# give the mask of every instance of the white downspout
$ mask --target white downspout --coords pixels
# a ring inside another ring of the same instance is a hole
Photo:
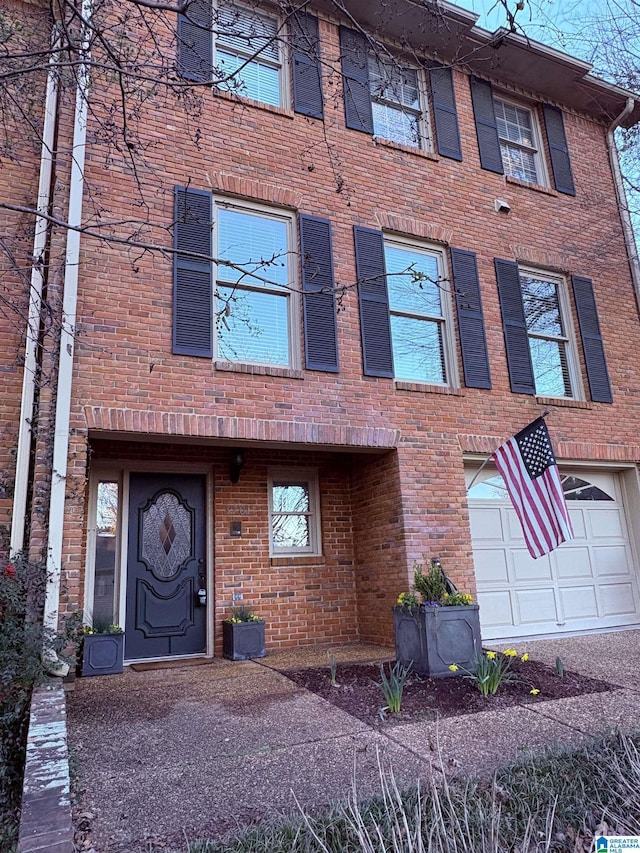
[[[38,342],[44,279],[43,270],[49,230],[49,221],[41,215],[49,211],[54,154],[53,150],[57,120],[58,74],[56,67],[60,40],[58,35],[53,40],[47,80],[40,167],[34,242],[25,348],[21,404],[16,462],[16,470],[10,542],[10,553],[13,557],[24,549],[25,526],[31,446],[32,442]]]
[[[60,589],[66,483],[68,459],[72,380],[75,338],[81,225],[83,198],[89,75],[89,68],[86,62],[89,55],[88,32],[83,37],[82,51],[83,63],[79,66],[76,96],[68,213],[68,223],[64,277],[64,282],[55,420],[47,553],[47,579],[44,612],[44,629],[49,633],[57,632]],[[58,661],[52,652],[45,655],[50,663],[49,671],[55,674],[66,674],[67,665]],[[82,9],[83,21],[90,20],[92,13],[92,0],[83,0]]]
[[[614,137],[614,131],[634,109],[635,100],[629,97],[623,110],[610,126],[607,132],[607,141],[611,165],[621,219],[624,239],[628,256],[631,274],[638,307],[640,308],[640,264],[638,254],[638,247],[636,242],[619,161],[618,153]]]

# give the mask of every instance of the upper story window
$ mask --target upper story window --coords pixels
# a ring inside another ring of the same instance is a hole
[[[295,366],[296,349],[293,345],[292,329],[295,325],[293,308],[291,248],[293,244],[293,222],[291,216],[267,209],[218,202],[216,206],[214,256],[220,260],[216,265],[216,357],[225,361],[254,363],[287,367]]]
[[[536,391],[540,396],[573,398],[577,396],[577,362],[573,337],[569,332],[569,304],[564,279],[531,270],[520,269],[520,283]]]
[[[280,25],[277,17],[265,14],[234,3],[220,2],[217,8],[215,31],[215,49],[214,66],[220,81],[220,87],[244,96],[275,106],[282,106],[282,48],[279,36]]]
[[[452,327],[450,299],[442,283],[446,280],[443,252],[404,241],[385,239],[384,252],[388,291],[394,376],[398,379],[437,384],[451,384],[452,351]]]
[[[546,175],[541,155],[540,132],[535,112],[524,106],[494,96],[494,108],[503,166],[506,175],[531,183],[546,185]]]
[[[369,54],[368,59],[369,81],[372,105],[373,129],[374,135],[410,146],[421,147],[423,137],[422,126],[422,113],[418,70],[414,68],[404,67],[394,60]]]

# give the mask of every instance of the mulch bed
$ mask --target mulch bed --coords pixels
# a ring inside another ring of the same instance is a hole
[[[329,666],[280,671],[298,685],[322,697],[331,703],[371,726],[381,726],[458,716],[488,710],[500,710],[522,704],[539,704],[545,701],[607,691],[614,689],[610,684],[566,670],[562,678],[550,667],[538,661],[523,662],[517,659],[510,670],[518,677],[515,683],[502,685],[496,695],[484,698],[470,680],[460,675],[436,679],[410,676],[405,685],[401,712],[381,718],[380,710],[385,704],[380,685],[380,664],[337,664],[337,686],[331,686]],[[541,692],[535,696],[529,693],[534,688]],[[389,664],[385,664],[385,673],[389,673]]]

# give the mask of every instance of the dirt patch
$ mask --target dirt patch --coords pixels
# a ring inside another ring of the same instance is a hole
[[[298,685],[320,696],[370,726],[386,726],[423,720],[433,720],[490,710],[500,710],[522,704],[539,704],[552,699],[559,699],[612,690],[612,685],[566,670],[563,677],[558,676],[554,669],[540,662],[515,660],[511,670],[516,677],[514,683],[501,686],[497,694],[484,698],[472,681],[461,675],[437,679],[410,676],[405,685],[401,712],[381,718],[380,710],[385,704],[380,685],[380,664],[337,664],[336,687],[331,684],[329,666],[280,671]],[[389,664],[385,664],[385,673],[389,673]],[[539,690],[533,695],[530,690]]]

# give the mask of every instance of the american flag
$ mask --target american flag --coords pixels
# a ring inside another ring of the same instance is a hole
[[[514,508],[521,524],[526,544],[532,557],[537,558],[552,551],[564,541],[572,539],[574,535],[550,438],[545,421],[542,417],[534,421],[498,448],[494,455],[494,461],[503,478]]]

